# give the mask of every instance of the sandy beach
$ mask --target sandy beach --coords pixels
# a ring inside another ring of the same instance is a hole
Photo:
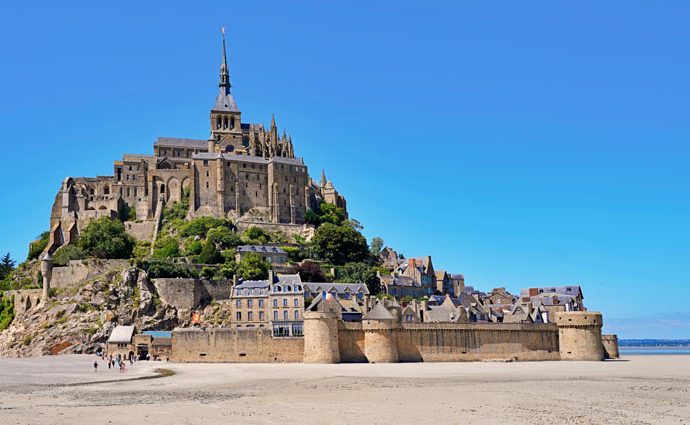
[[[631,356],[619,361],[589,362],[363,364],[316,365],[302,364],[181,364],[140,361],[123,375],[102,363],[97,373],[93,372],[94,356],[83,355],[0,360],[0,423],[5,424],[201,424],[224,423],[269,424],[311,423],[316,424],[415,424],[432,422],[436,424],[526,424],[690,424],[690,356]],[[174,375],[151,379],[161,368],[173,371]]]

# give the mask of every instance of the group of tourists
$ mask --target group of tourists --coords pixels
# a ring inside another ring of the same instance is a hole
[[[106,361],[109,369],[119,368],[120,373],[125,373],[127,369],[127,359],[119,353],[114,356],[112,354],[108,356],[103,351],[99,356],[102,360]],[[130,366],[133,366],[136,361],[136,355],[131,355],[128,361]],[[97,360],[93,364],[94,368],[94,372],[97,372],[99,364]]]

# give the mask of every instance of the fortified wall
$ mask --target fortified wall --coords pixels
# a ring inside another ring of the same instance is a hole
[[[232,282],[228,280],[211,280],[187,278],[157,278],[151,280],[163,302],[174,306],[179,309],[193,309],[200,305],[204,305],[209,303],[213,300],[225,300],[230,298]]]
[[[109,270],[120,268],[124,269],[130,265],[129,260],[111,259],[87,259],[85,260],[70,260],[67,266],[56,266],[52,268],[52,274],[50,286],[54,288],[64,288],[72,286],[76,284],[93,278],[100,275]]]
[[[563,312],[558,324],[514,324],[494,323],[480,324],[420,323],[402,324],[395,319],[364,320],[360,322],[342,322],[335,313],[327,311],[305,312],[304,323],[304,338],[274,338],[270,330],[265,328],[215,329],[184,328],[173,330],[173,360],[181,362],[305,362],[309,363],[404,362],[509,361],[604,360],[604,340],[608,345],[607,351],[617,350],[617,340],[607,336],[603,341],[601,334],[601,314],[594,312]]]

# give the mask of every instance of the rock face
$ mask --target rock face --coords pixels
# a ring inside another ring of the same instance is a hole
[[[16,357],[38,355],[94,352],[105,343],[115,325],[135,325],[139,331],[150,329],[168,329],[189,324],[190,311],[180,311],[162,301],[145,271],[134,267],[107,270],[92,279],[70,287],[57,289],[51,299],[46,302],[42,300],[39,304],[18,312],[10,327],[0,333],[0,356]]]

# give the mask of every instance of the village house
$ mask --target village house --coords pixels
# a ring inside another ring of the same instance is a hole
[[[288,260],[288,254],[283,249],[274,246],[254,245],[242,245],[236,247],[236,255],[235,259],[239,264],[250,252],[258,255],[264,260],[271,264],[285,264]]]

